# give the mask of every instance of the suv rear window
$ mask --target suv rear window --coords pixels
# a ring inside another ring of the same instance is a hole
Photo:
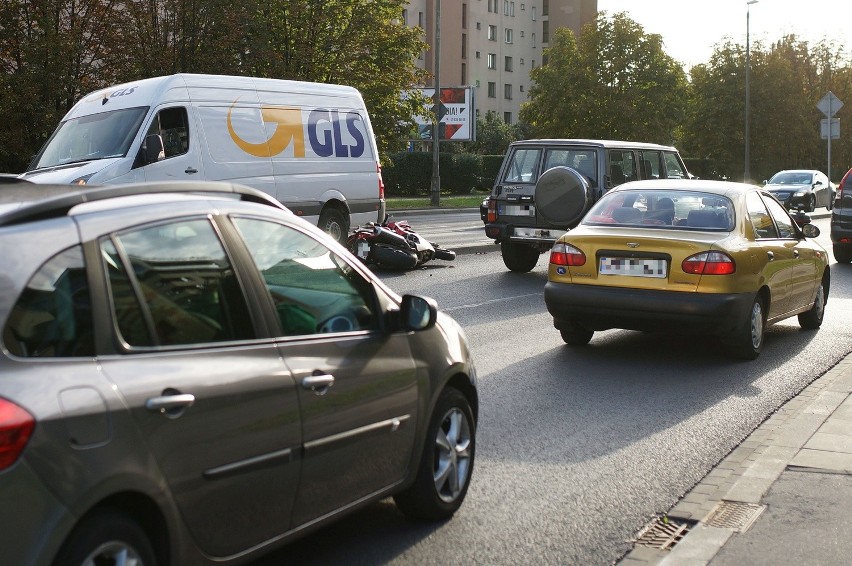
[[[530,183],[535,181],[534,173],[541,154],[541,148],[525,148],[516,150],[512,155],[511,160],[504,175],[503,182],[512,183]]]

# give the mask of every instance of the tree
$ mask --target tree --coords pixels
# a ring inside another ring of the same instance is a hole
[[[521,108],[521,120],[530,123],[535,135],[542,137],[579,137],[632,140],[671,144],[675,141],[686,109],[688,90],[685,73],[677,62],[663,51],[661,37],[656,34],[647,34],[641,26],[622,12],[610,17],[602,11],[595,22],[584,27],[578,39],[568,28],[560,28],[552,35],[550,47],[544,51],[546,63],[531,72],[534,85],[530,89],[530,101]]]
[[[281,0],[276,2],[260,3],[250,29],[247,43],[249,47],[241,61],[247,73],[259,76],[347,84],[360,89],[370,113],[380,153],[384,156],[404,148],[414,123],[414,118],[427,102],[413,87],[425,83],[426,73],[414,65],[418,55],[425,47],[420,28],[408,28],[402,20],[402,9],[408,3],[404,0],[326,0],[322,2],[306,2],[302,0]]]

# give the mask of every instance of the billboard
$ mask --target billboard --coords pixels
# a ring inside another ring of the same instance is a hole
[[[473,88],[469,86],[462,87],[441,87],[440,92],[440,105],[436,112],[439,118],[440,141],[476,141],[475,126],[476,122],[475,115]],[[417,124],[417,134],[416,141],[432,141],[433,118],[425,112],[423,116],[417,116],[415,120]],[[421,93],[430,99],[429,106],[425,107],[426,112],[434,109],[434,88],[420,88]]]

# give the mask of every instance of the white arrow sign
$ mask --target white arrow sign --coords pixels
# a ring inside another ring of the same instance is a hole
[[[817,107],[826,117],[831,118],[844,104],[830,91],[817,103]]]

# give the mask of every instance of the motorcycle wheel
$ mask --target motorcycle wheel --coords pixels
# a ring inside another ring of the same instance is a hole
[[[447,261],[453,261],[456,256],[456,252],[447,249],[439,248],[435,248],[434,254],[434,258]]]
[[[405,270],[414,268],[419,263],[416,254],[404,251],[398,248],[390,247],[379,244],[374,244],[371,248],[370,255],[367,259],[378,266],[390,269]]]

